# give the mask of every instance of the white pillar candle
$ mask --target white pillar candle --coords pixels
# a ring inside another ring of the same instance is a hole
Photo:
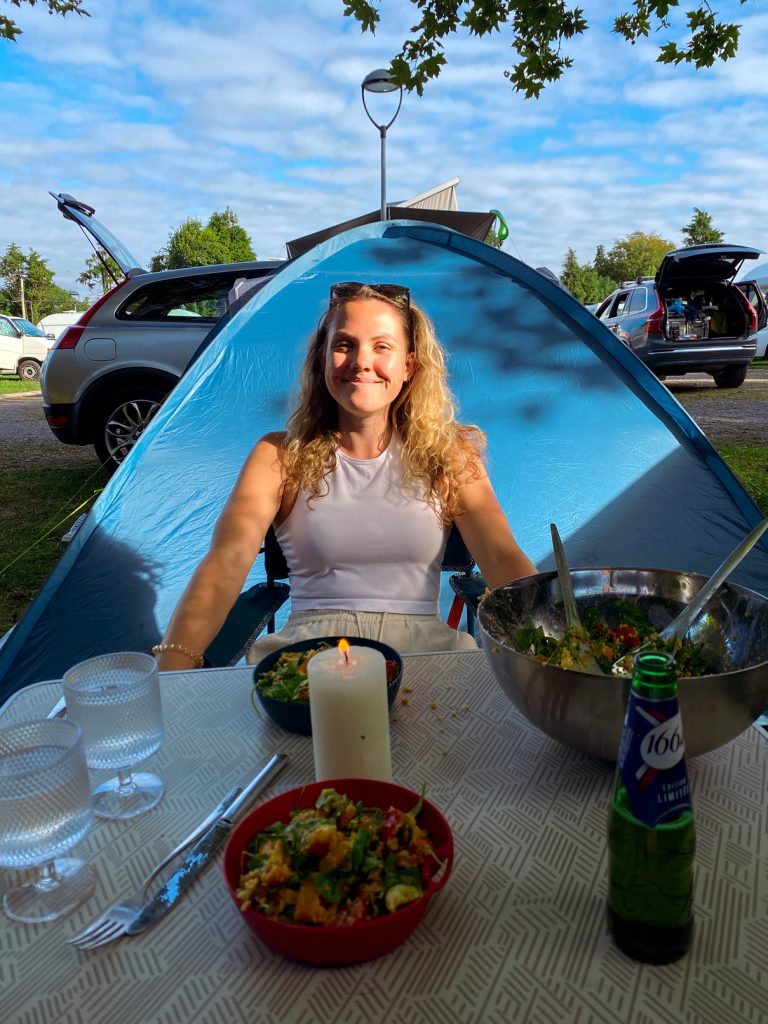
[[[351,646],[346,657],[338,648],[321,651],[310,660],[307,666],[316,781],[338,778],[368,778],[391,781],[391,758],[385,657],[373,648]]]

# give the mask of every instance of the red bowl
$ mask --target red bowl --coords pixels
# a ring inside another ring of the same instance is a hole
[[[425,799],[418,823],[429,832],[437,858],[446,866],[434,862],[433,877],[418,900],[381,917],[344,926],[312,926],[290,923],[271,918],[253,908],[240,912],[258,937],[272,949],[291,959],[315,965],[345,965],[376,958],[396,948],[413,932],[424,913],[431,896],[445,885],[451,872],[453,861],[453,840],[450,826],[437,808]],[[241,874],[242,854],[254,837],[274,822],[289,822],[291,810],[313,807],[320,792],[326,788],[333,788],[351,799],[385,811],[391,806],[409,812],[419,800],[417,793],[395,784],[367,779],[340,779],[311,784],[285,792],[255,809],[238,824],[227,842],[223,862],[224,879],[239,910],[240,902],[236,894]]]

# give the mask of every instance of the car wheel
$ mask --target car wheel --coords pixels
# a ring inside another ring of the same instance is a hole
[[[728,367],[712,375],[717,387],[723,389],[732,388],[736,388],[742,385],[746,378],[747,374],[747,366]]]
[[[41,373],[41,366],[35,360],[23,360],[18,364],[17,371],[18,377],[24,381],[36,381],[40,379]]]
[[[157,387],[145,386],[137,386],[116,394],[103,404],[94,422],[94,448],[102,464],[114,470],[121,464],[161,405],[168,392]]]

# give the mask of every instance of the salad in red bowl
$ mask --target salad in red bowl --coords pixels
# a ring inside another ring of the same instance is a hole
[[[311,784],[276,797],[244,818],[231,837],[225,850],[224,871],[229,890],[249,925],[268,946],[295,960],[325,965],[354,963],[382,955],[403,942],[418,924],[432,894],[444,886],[452,868],[453,846],[451,831],[440,811],[414,792],[391,783],[356,778]]]

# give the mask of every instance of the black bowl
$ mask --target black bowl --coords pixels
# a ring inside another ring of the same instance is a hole
[[[254,685],[255,693],[265,711],[278,725],[287,730],[307,735],[312,734],[309,702],[285,701],[266,696]],[[337,646],[342,636],[329,636],[309,639],[284,646],[268,654],[256,665],[253,675],[254,684],[260,676],[271,669],[282,654],[289,652],[302,652],[311,650],[325,643],[333,647]],[[402,657],[393,647],[379,642],[358,637],[347,636],[350,645],[368,647],[380,651],[386,660],[396,661],[398,669],[395,679],[387,685],[387,698],[390,709],[401,684],[403,668]]]

